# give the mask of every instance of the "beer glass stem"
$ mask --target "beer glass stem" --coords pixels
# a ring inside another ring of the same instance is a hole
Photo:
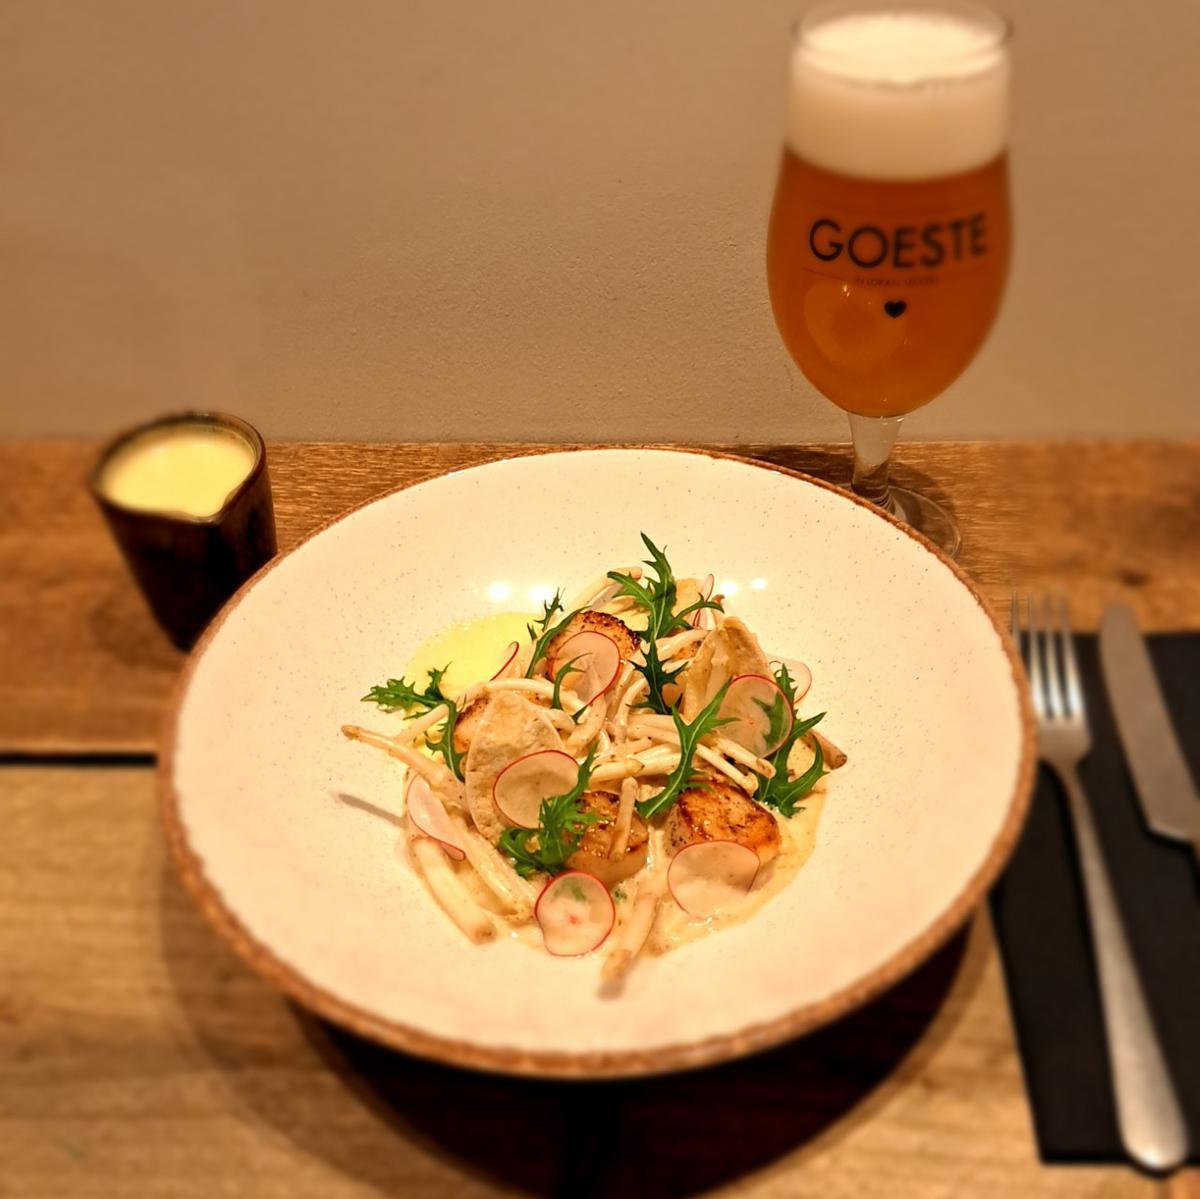
[[[870,502],[895,514],[896,507],[892,499],[889,484],[890,457],[903,420],[903,416],[877,417],[849,414],[854,457],[852,488],[855,493]]]
[[[922,534],[952,558],[957,557],[961,544],[960,534],[952,514],[935,501],[909,489],[891,486],[889,479],[890,457],[903,420],[903,416],[875,417],[849,414],[854,456],[852,488],[857,495],[885,510]]]

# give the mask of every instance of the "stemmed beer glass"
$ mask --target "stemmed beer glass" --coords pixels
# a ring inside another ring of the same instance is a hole
[[[841,0],[813,9],[798,26],[790,60],[788,125],[768,234],[768,281],[773,312],[786,347],[811,384],[849,414],[854,450],[853,488],[858,494],[893,512],[954,556],[959,548],[959,532],[946,510],[926,497],[888,485],[889,458],[903,417],[938,396],[970,363],[996,317],[1007,273],[1010,249],[1007,161],[1010,26],[984,6],[952,0],[885,4]]]

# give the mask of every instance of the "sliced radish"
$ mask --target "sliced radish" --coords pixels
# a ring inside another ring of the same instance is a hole
[[[580,871],[569,871],[556,877],[546,884],[535,904],[534,914],[541,929],[546,950],[555,956],[575,956],[587,953],[599,947],[609,935],[615,922],[615,907],[609,891],[596,876]]]
[[[707,918],[731,907],[748,894],[757,876],[760,865],[758,855],[751,849],[732,840],[694,842],[686,846],[676,854],[669,865],[667,879],[669,890],[680,907],[693,916]]]
[[[519,641],[514,641],[509,644],[504,653],[503,659],[503,663],[489,681],[494,681],[506,675],[513,663],[516,657],[520,647]]]
[[[513,761],[498,774],[493,785],[493,800],[500,813],[510,824],[525,828],[537,828],[542,800],[564,795],[572,790],[578,780],[579,766],[574,758],[561,750],[542,750],[524,756]]]
[[[731,682],[719,712],[720,717],[729,719],[730,723],[720,726],[719,733],[761,757],[768,756],[785,743],[794,723],[794,713],[786,695],[774,680],[762,675],[747,674],[735,677]]]
[[[707,601],[711,599],[715,585],[715,576],[710,573],[700,582],[699,591],[700,597]],[[707,619],[708,609],[698,609],[690,616],[691,623],[694,628],[700,628],[702,619]]]
[[[608,691],[617,679],[621,664],[620,648],[610,636],[587,629],[568,638],[556,652],[551,668],[553,675],[565,664],[573,661],[573,668],[563,677],[562,690],[571,692],[581,704],[587,704]]]
[[[806,694],[811,687],[812,677],[811,671],[806,664],[798,660],[774,655],[771,660],[785,666],[794,685],[796,701],[799,702]]]
[[[436,842],[454,860],[461,861],[466,857],[458,832],[441,802],[433,793],[427,782],[419,776],[414,776],[408,786],[405,797],[406,809],[410,821],[419,832]]]

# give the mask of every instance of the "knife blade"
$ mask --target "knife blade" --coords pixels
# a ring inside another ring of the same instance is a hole
[[[1131,608],[1123,605],[1109,605],[1103,613],[1100,632],[1100,656],[1106,687],[1126,759],[1147,821],[1153,831],[1168,838],[1190,841],[1200,861],[1200,799],[1174,730],[1149,654]]]

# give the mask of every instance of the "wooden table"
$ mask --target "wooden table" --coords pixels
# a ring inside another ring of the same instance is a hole
[[[44,1199],[78,1196],[396,1196],[441,1199],[497,1194],[887,1197],[1131,1196],[1200,1193],[1188,1173],[1158,1183],[1117,1167],[1045,1167],[1038,1164],[998,964],[986,916],[895,991],[834,1027],[756,1059],[673,1079],[595,1086],[531,1083],[464,1074],[381,1051],[302,1014],[256,979],[210,933],[164,862],[149,764],[162,702],[180,659],[150,623],[79,483],[91,444],[0,445],[0,895],[0,1197]],[[1084,627],[1110,598],[1132,601],[1147,628],[1200,627],[1200,443],[907,446],[899,473],[953,499],[967,540],[963,563],[1000,602],[1014,583],[1065,588]],[[270,452],[283,546],[376,491],[502,454],[516,447],[275,445]],[[843,477],[842,451],[751,447],[759,456]]]

